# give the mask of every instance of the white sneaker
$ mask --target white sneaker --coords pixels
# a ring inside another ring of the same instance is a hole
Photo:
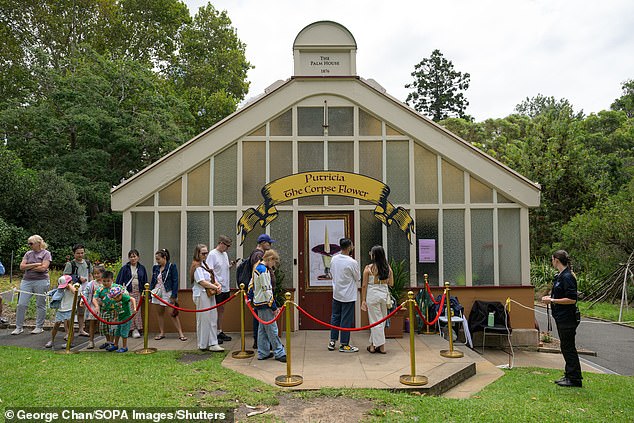
[[[39,334],[45,331],[41,328],[37,328],[37,327],[31,331],[31,334]]]
[[[45,348],[52,348],[53,344],[53,342],[52,341],[48,341],[45,345]]]
[[[15,330],[11,332],[11,335],[18,335],[23,333],[23,329],[21,328],[17,328],[17,326]]]
[[[88,349],[94,349],[95,346],[94,341],[89,341],[87,348]]]
[[[209,347],[208,350],[214,352],[220,352],[225,351],[225,349],[216,344]]]
[[[138,330],[136,329],[134,329],[132,333],[132,338],[140,338],[141,336]]]

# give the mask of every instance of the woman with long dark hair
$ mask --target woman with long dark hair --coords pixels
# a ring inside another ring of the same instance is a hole
[[[148,277],[146,269],[140,262],[140,255],[139,251],[135,249],[131,249],[128,254],[129,261],[122,267],[117,276],[115,283],[125,287],[128,292],[135,300],[138,305],[141,300],[141,293],[145,290],[145,285],[148,281]],[[138,312],[133,319],[131,326],[133,338],[140,338],[139,330],[143,330],[142,313]]]
[[[554,382],[560,386],[569,387],[582,387],[582,376],[580,363],[575,344],[576,329],[579,323],[579,318],[577,306],[577,280],[570,268],[570,258],[567,252],[563,250],[555,251],[551,258],[552,265],[558,272],[554,279],[551,295],[542,297],[542,301],[551,305],[553,318],[555,319],[560,340],[560,346],[565,362],[565,375],[560,379]]]
[[[155,259],[157,264],[153,266],[150,287],[153,292],[158,286],[158,293],[155,294],[160,297],[165,301],[175,305],[177,299],[178,291],[178,269],[175,263],[170,263],[170,255],[168,249],[161,249],[155,253]],[[166,305],[152,296],[152,304],[156,305],[158,317],[159,333],[154,339],[159,340],[165,338],[164,326]],[[178,314],[171,312],[169,314],[179,334],[180,341],[188,341],[184,335]]]
[[[370,325],[384,318],[387,314],[387,299],[389,295],[389,286],[393,286],[393,273],[387,261],[385,252],[382,246],[376,245],[370,250],[370,257],[371,263],[364,268],[362,283],[361,299],[362,298],[361,310],[368,312],[368,317]],[[385,332],[384,334],[385,323],[382,323],[370,329],[370,344],[367,348],[367,352],[385,354]]]

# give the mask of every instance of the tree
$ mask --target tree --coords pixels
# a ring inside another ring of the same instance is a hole
[[[411,73],[415,81],[404,86],[415,90],[407,96],[406,102],[414,107],[418,111],[429,115],[435,122],[450,117],[468,118],[465,111],[469,103],[462,92],[469,88],[471,74],[455,71],[452,62],[445,59],[440,51],[436,48],[429,58],[424,59],[415,66],[415,71]]]
[[[611,108],[613,110],[620,110],[626,113],[628,118],[634,118],[634,79],[626,80],[622,85],[623,95],[612,103]]]
[[[169,71],[176,89],[189,104],[191,113],[195,118],[194,132],[198,133],[208,128],[235,110],[248,91],[249,84],[246,80],[248,70],[252,68],[251,64],[246,60],[244,43],[240,42],[228,16],[225,11],[219,12],[211,4],[200,8],[192,23],[182,30],[182,45],[177,56]]]

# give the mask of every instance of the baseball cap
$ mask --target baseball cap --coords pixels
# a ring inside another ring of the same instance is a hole
[[[275,242],[273,239],[272,240],[268,234],[262,234],[258,236],[257,241],[258,244],[263,242],[267,242],[271,243]]]
[[[108,293],[108,298],[112,299],[116,297],[121,294],[122,294],[123,291],[121,287],[119,286],[113,286]]]
[[[62,275],[58,280],[58,289],[62,289],[67,287],[68,284],[72,281],[72,277],[69,275]]]

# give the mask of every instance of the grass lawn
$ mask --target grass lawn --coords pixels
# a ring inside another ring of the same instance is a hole
[[[578,305],[582,315],[588,317],[595,317],[611,321],[618,321],[619,316],[620,304],[601,303],[597,303],[591,306],[591,302],[579,301]],[[634,307],[630,306],[628,311],[624,306],[622,317],[622,321],[627,322],[634,322]],[[627,324],[634,327],[634,323],[629,323]]]
[[[147,356],[131,354],[82,353],[70,356],[14,347],[0,347],[0,360],[3,370],[0,386],[0,407],[35,406],[118,406],[238,407],[242,404],[257,405],[276,405],[283,395],[298,411],[307,400],[332,401],[339,399],[370,399],[373,405],[367,410],[366,421],[492,421],[544,421],[631,422],[634,414],[634,377],[585,373],[584,389],[568,389],[557,386],[551,382],[562,374],[559,370],[520,368],[505,371],[505,375],[472,398],[460,400],[422,396],[411,393],[363,389],[330,389],[290,394],[224,368],[220,364],[225,354],[214,354],[203,360],[185,363],[178,360],[184,352],[160,352]],[[253,417],[248,421],[275,421],[275,409],[268,413]]]

